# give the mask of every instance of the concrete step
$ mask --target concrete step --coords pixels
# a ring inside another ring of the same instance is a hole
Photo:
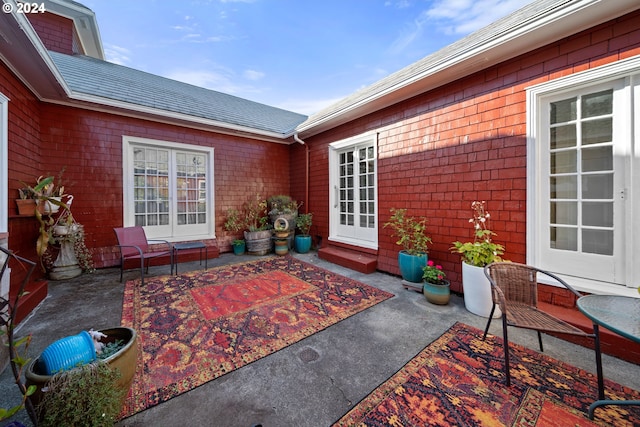
[[[600,327],[601,352],[632,363],[640,365],[640,343],[634,342],[604,328]],[[538,307],[542,310],[559,318],[589,333],[593,333],[593,323],[576,308],[563,307],[547,303],[539,302]],[[589,348],[593,348],[593,340],[567,335],[557,336],[561,338]]]
[[[377,267],[377,256],[335,246],[329,245],[318,250],[318,256],[322,259],[362,273],[368,274],[376,272]]]
[[[17,325],[29,315],[48,295],[48,282],[45,280],[40,280],[31,282],[26,285],[24,294],[19,301],[16,313],[15,324]],[[10,297],[12,302],[14,301],[17,290],[11,289]]]

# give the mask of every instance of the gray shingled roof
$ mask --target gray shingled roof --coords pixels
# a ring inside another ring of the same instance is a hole
[[[304,115],[251,101],[230,95],[184,83],[90,57],[78,55],[72,56],[50,51],[50,55],[68,86],[73,92],[160,110],[249,128],[259,131],[273,132],[285,136],[291,135],[296,126],[306,119]]]

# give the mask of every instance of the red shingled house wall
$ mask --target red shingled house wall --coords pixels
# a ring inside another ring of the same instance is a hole
[[[328,148],[330,143],[367,132],[382,129],[378,136],[378,224],[384,224],[389,218],[389,208],[407,208],[410,215],[424,215],[429,219],[428,228],[432,241],[429,257],[442,264],[452,282],[452,290],[461,291],[461,265],[459,256],[450,252],[451,243],[456,240],[467,241],[472,239],[472,230],[468,222],[471,217],[471,203],[475,200],[485,200],[492,215],[491,227],[497,234],[495,241],[506,246],[506,258],[519,262],[526,261],[526,87],[640,54],[640,12],[634,12],[482,71],[367,116],[305,139],[311,158],[309,211],[314,212],[313,235],[326,246],[329,232],[329,206]],[[379,248],[377,252],[377,269],[399,275],[397,256],[398,248],[388,229],[379,227]],[[303,197],[304,171],[300,168],[291,168],[292,195],[298,198]],[[305,146],[292,146],[292,164],[303,164],[305,154]]]

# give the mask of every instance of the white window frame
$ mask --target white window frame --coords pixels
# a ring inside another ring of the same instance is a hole
[[[547,188],[541,188],[537,167],[540,148],[538,142],[542,134],[547,129],[542,129],[541,107],[547,98],[564,93],[569,95],[573,92],[590,88],[620,80],[624,82],[623,91],[627,91],[629,109],[622,116],[623,121],[629,124],[625,130],[624,138],[628,138],[631,152],[625,153],[626,173],[624,185],[625,192],[624,216],[627,222],[623,225],[626,235],[624,252],[625,258],[624,285],[617,285],[581,277],[568,276],[558,272],[560,276],[580,291],[598,294],[611,294],[637,296],[637,284],[640,280],[640,263],[634,262],[634,256],[640,249],[640,228],[634,220],[640,213],[640,167],[640,126],[630,124],[640,122],[640,55],[557,79],[527,88],[527,263],[538,266],[540,258],[540,249],[537,243],[548,240],[546,229],[542,229],[540,216],[542,194]],[[631,183],[636,183],[634,188]]]
[[[9,99],[0,92],[0,188],[4,189],[3,193],[7,195],[8,189],[8,111]],[[8,232],[8,197],[2,197],[0,200],[0,233],[4,233]]]
[[[329,213],[329,241],[343,243],[369,249],[378,250],[378,222],[379,218],[378,213],[379,198],[378,193],[378,134],[375,132],[369,132],[332,143],[329,146]],[[368,144],[373,145],[375,155],[374,182],[376,196],[375,209],[375,219],[376,225],[371,231],[370,239],[366,240],[342,236],[338,234],[339,214],[337,207],[338,197],[336,189],[338,188],[338,158],[339,152],[351,147]]]
[[[123,220],[124,226],[135,226],[133,171],[133,146],[148,146],[180,151],[193,151],[205,154],[208,164],[206,186],[207,190],[206,195],[208,203],[206,232],[198,234],[175,234],[170,236],[159,234],[154,231],[154,227],[145,227],[146,236],[150,239],[162,239],[170,241],[182,241],[211,239],[215,238],[214,171],[214,148],[168,141],[135,137],[124,135],[123,140]],[[175,194],[171,193],[170,198],[170,205],[175,206]]]

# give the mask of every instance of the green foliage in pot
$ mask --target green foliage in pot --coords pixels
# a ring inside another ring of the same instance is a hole
[[[473,266],[483,267],[493,262],[498,262],[503,261],[502,257],[505,249],[502,245],[493,242],[492,237],[497,235],[489,229],[490,214],[485,209],[485,201],[479,202],[475,200],[472,204],[473,217],[468,221],[474,225],[474,242],[463,242],[457,241],[453,243],[453,247],[450,248],[452,252],[461,254],[463,262]]]
[[[255,231],[265,230],[269,228],[268,216],[266,214],[267,202],[258,195],[253,198],[249,198],[242,206],[242,209],[231,208],[227,210],[226,220],[224,226],[225,230],[235,232],[244,230]]]
[[[396,209],[392,208],[390,211],[392,215],[389,220],[384,224],[384,228],[391,227],[393,231],[393,236],[398,238],[396,244],[402,247],[409,255],[419,255],[428,253],[428,246],[431,242],[431,238],[426,235],[426,227],[427,219],[423,217],[413,217],[407,216],[407,209]]]
[[[268,215],[277,214],[290,214],[294,215],[297,214],[300,205],[293,199],[287,195],[273,195],[275,196],[270,196],[267,200]]]
[[[296,226],[300,231],[302,235],[307,236],[309,235],[310,229],[312,225],[312,221],[313,213],[305,213],[303,214],[299,214],[296,220]]]
[[[103,426],[113,426],[121,410],[122,393],[115,385],[120,375],[119,371],[111,368],[103,362],[98,362],[79,366],[70,370],[54,375],[43,392],[43,396],[37,408],[41,421],[39,426],[75,426],[80,425]]]

